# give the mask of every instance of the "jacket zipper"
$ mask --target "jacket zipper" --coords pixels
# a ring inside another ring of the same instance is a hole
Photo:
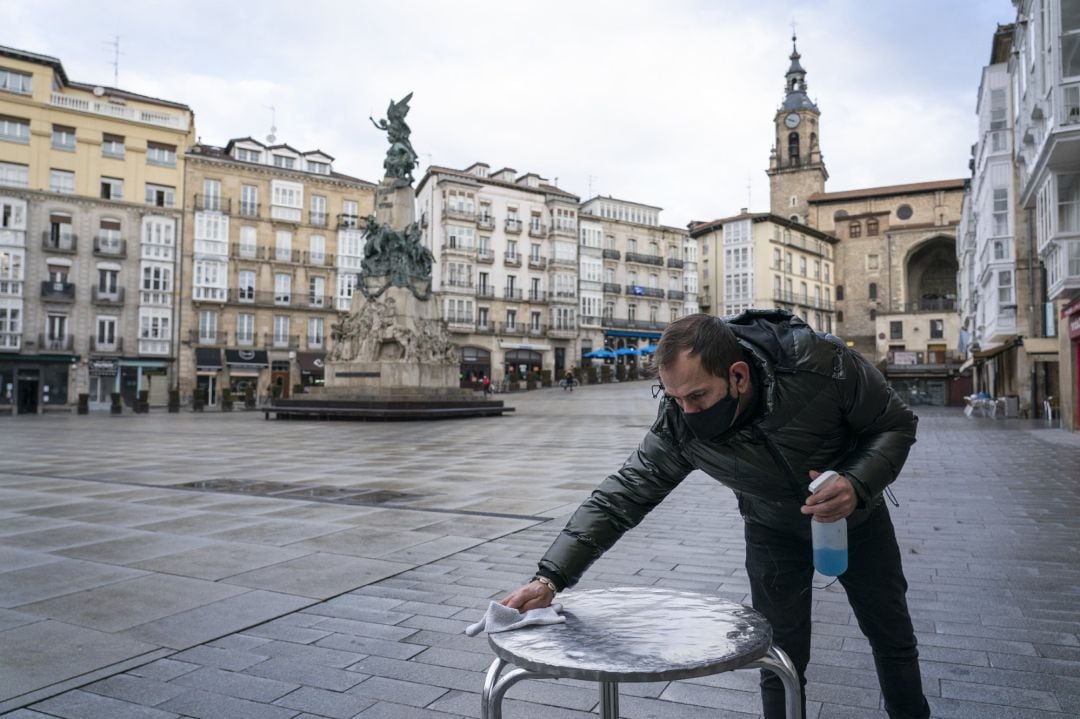
[[[809,496],[809,491],[798,480],[790,464],[779,450],[762,430],[756,425],[753,426],[755,436],[762,440],[769,454],[784,473],[795,493],[796,497],[802,500]]]

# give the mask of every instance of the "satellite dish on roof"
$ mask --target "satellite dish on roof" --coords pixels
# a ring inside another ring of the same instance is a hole
[[[102,97],[105,93],[105,89],[101,86],[95,86],[92,91],[94,96],[98,97]]]

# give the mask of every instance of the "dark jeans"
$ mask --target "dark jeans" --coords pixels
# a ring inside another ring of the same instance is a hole
[[[849,567],[839,580],[844,588],[861,630],[870,642],[887,713],[891,719],[924,719],[931,714],[922,690],[916,641],[905,598],[907,588],[891,518],[886,507],[882,504],[860,526],[849,529]],[[811,648],[812,550],[808,531],[785,532],[748,522],[745,526],[746,548],[746,566],[750,581],[753,606],[769,620],[773,629],[775,644],[788,654],[798,671],[803,687]],[[765,719],[781,719],[785,716],[783,686],[772,672],[763,670],[761,684]]]

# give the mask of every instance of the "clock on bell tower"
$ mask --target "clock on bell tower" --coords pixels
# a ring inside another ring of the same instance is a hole
[[[806,72],[799,62],[801,57],[797,50],[796,38],[793,34],[793,50],[790,56],[791,63],[786,75],[785,99],[774,117],[775,143],[770,155],[768,174],[770,178],[770,208],[772,213],[806,224],[808,220],[808,197],[824,190],[828,176],[818,142],[820,111],[806,93]]]

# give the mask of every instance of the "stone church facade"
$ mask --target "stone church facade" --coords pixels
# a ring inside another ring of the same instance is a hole
[[[821,112],[807,94],[806,72],[793,45],[783,102],[774,116],[775,140],[769,162],[771,212],[839,238],[836,248],[836,334],[883,370],[911,404],[956,404],[968,390],[965,382],[958,381],[960,328],[956,307],[957,277],[956,242],[965,184],[962,178],[832,192],[826,191],[827,172],[820,142]]]

